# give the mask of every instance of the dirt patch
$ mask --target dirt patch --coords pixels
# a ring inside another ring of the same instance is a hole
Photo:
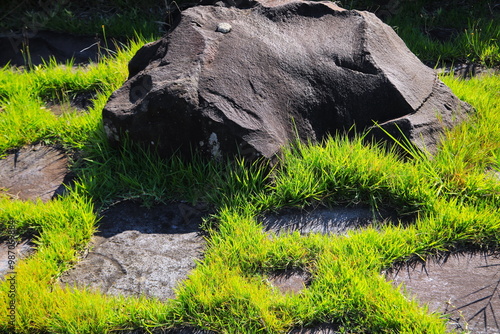
[[[335,207],[333,208],[311,208],[303,210],[297,209],[284,209],[275,214],[268,214],[261,217],[261,220],[264,225],[266,231],[273,231],[279,234],[297,231],[303,234],[311,233],[334,234],[344,234],[350,230],[367,226],[373,223],[396,218],[388,212],[374,213],[369,207]]]
[[[52,147],[40,145],[32,145],[15,151],[0,161],[0,191],[5,193],[14,198],[24,200],[34,200],[39,198],[43,201],[47,201],[65,192],[65,184],[70,183],[71,175],[68,169],[68,160],[65,154],[60,150]]]
[[[188,274],[195,266],[195,260],[201,258],[205,243],[199,227],[203,213],[200,209],[181,203],[175,203],[160,205],[148,209],[132,201],[125,201],[109,208],[104,214],[93,242],[93,248],[80,263],[61,278],[61,284],[97,289],[105,293],[115,295],[136,296],[143,295],[164,300],[175,297],[174,289]]]
[[[473,333],[478,334],[488,333],[489,334],[500,333],[500,254],[464,253],[460,254],[453,254],[430,259],[424,263],[406,264],[393,269],[386,277],[393,282],[395,286],[404,283],[408,293],[416,297],[421,303],[429,306],[430,311],[437,311],[447,314],[449,330],[469,330]]]

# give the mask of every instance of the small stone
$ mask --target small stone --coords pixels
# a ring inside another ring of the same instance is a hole
[[[225,33],[229,33],[231,31],[232,27],[229,23],[225,23],[223,22],[224,23],[219,23],[216,29],[217,32]]]

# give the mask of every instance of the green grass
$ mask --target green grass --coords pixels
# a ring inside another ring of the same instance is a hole
[[[273,168],[261,162],[250,164],[243,161],[206,162],[195,156],[190,163],[176,157],[162,160],[154,153],[125,142],[121,149],[108,147],[101,122],[101,111],[109,96],[127,77],[126,62],[147,39],[138,37],[113,57],[101,59],[98,63],[80,67],[60,66],[52,62],[23,71],[6,67],[0,70],[0,156],[11,149],[38,142],[60,146],[76,154],[71,167],[78,177],[66,195],[48,203],[13,200],[0,194],[0,238],[8,238],[14,230],[16,239],[33,236],[37,252],[16,265],[16,332],[21,333],[104,333],[121,329],[192,326],[228,333],[282,333],[293,327],[330,322],[346,333],[445,333],[444,315],[430,312],[386,281],[382,273],[392,265],[442,252],[497,249],[500,242],[500,181],[495,175],[500,169],[500,77],[493,75],[463,80],[448,76],[441,77],[458,97],[472,104],[477,109],[469,120],[447,133],[442,145],[433,157],[410,150],[408,158],[378,144],[369,144],[360,136],[350,138],[334,135],[321,144],[309,145],[298,143],[286,149],[279,164]],[[204,256],[187,280],[178,287],[175,299],[163,302],[154,299],[106,296],[94,291],[60,287],[57,279],[78,261],[99,224],[99,213],[111,203],[125,199],[140,200],[145,206],[177,199],[208,204],[214,213],[204,224],[208,245]],[[404,219],[400,222],[378,222],[344,236],[294,233],[278,235],[265,231],[259,218],[264,213],[289,208],[362,204],[375,210],[395,210]],[[270,274],[283,269],[301,269],[311,273],[311,284],[299,294],[283,294],[270,284]],[[94,106],[85,112],[69,111],[59,117],[51,113],[46,102],[56,100],[64,101],[81,92],[95,92]],[[0,308],[6,310],[8,303],[9,283],[0,283]],[[0,312],[0,332],[12,333],[6,312]]]
[[[2,110],[0,121],[0,126],[3,130],[0,139],[0,152],[27,144],[42,141],[49,143],[56,142],[66,146],[78,149],[90,141],[89,137],[98,134],[95,130],[100,124],[101,111],[111,93],[121,85],[128,75],[126,67],[127,62],[144,41],[143,37],[140,42],[132,40],[129,48],[122,48],[112,60],[108,61],[104,58],[100,62],[76,68],[72,67],[71,62],[61,67],[53,61],[35,67],[29,71],[18,70],[7,67],[0,69],[0,103]],[[64,101],[69,99],[75,94],[89,91],[98,93],[94,101],[94,107],[84,113],[66,113],[60,117],[55,116],[47,107],[47,103],[54,100]]]

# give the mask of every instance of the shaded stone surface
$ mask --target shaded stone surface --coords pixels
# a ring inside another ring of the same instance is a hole
[[[107,294],[133,296],[144,295],[148,297],[155,297],[163,300],[174,297],[174,289],[180,281],[186,278],[188,273],[195,267],[195,260],[201,257],[204,247],[204,240],[200,233],[199,228],[202,213],[197,209],[182,203],[174,203],[166,205],[160,205],[147,209],[132,201],[125,201],[111,207],[104,214],[99,227],[99,232],[95,235],[93,248],[81,262],[74,268],[61,277],[61,283],[69,285],[85,286],[94,289],[98,289]]]
[[[290,270],[280,271],[273,273],[269,275],[269,280],[271,284],[280,290],[283,294],[290,293],[299,293],[308,286],[310,282],[311,276],[308,272],[301,270]]]
[[[41,145],[35,145],[22,148],[0,160],[0,191],[5,192],[14,198],[18,198],[22,200],[33,200],[38,198],[44,201],[47,201],[63,193],[65,189],[64,184],[70,181],[71,175],[67,168],[68,162],[67,158],[63,152],[55,148]]]
[[[428,260],[423,264],[410,264],[394,269],[387,274],[387,278],[393,282],[395,286],[403,283],[410,295],[414,296],[423,304],[429,305],[430,311],[438,311],[446,314],[449,319],[448,326],[450,330],[463,330],[467,329],[476,334],[489,334],[500,333],[500,254],[463,253],[465,254],[454,254]]]
[[[87,63],[91,61],[96,61],[101,57],[107,55],[116,50],[114,41],[110,39],[106,41],[100,38],[93,36],[78,36],[65,33],[46,31],[35,32],[22,34],[12,33],[6,33],[0,34],[0,67],[10,64],[12,66],[41,65],[44,61],[48,62],[51,57],[55,59],[58,63],[64,63],[73,58],[75,64]]]
[[[261,220],[266,231],[273,231],[277,233],[288,233],[297,231],[303,234],[312,233],[335,234],[344,234],[350,230],[366,226],[377,221],[379,222],[388,219],[395,218],[385,212],[373,213],[372,210],[366,207],[355,207],[351,208],[345,207],[335,207],[333,208],[321,208],[301,210],[297,209],[284,209],[277,213],[269,214],[264,215]]]
[[[118,144],[125,133],[132,140],[154,148],[166,157],[175,152],[189,156],[194,148],[210,158],[240,154],[249,159],[259,157],[274,158],[283,146],[297,139],[319,141],[329,134],[350,129],[355,123],[357,132],[373,127],[375,121],[394,136],[401,137],[399,129],[418,147],[426,146],[431,151],[435,148],[444,127],[450,127],[465,118],[470,106],[457,99],[432,70],[420,62],[393,30],[371,13],[345,10],[328,1],[274,0],[240,1],[235,7],[221,1],[216,5],[195,6],[182,11],[176,19],[177,25],[161,40],[145,45],[129,63],[129,80],[111,96],[103,112],[104,127],[111,143]],[[387,138],[383,131],[373,128],[372,133],[376,138]],[[223,24],[231,25],[231,29],[217,29]]]
[[[0,242],[0,280],[7,275],[12,271],[9,264],[9,255],[13,255],[15,256],[14,260],[16,263],[21,260],[27,257],[34,252],[33,244],[28,240],[24,240],[17,244],[14,249],[9,249],[7,242]]]

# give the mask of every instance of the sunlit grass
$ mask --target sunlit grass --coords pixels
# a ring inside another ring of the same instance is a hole
[[[75,68],[71,66],[71,62],[62,67],[53,61],[34,67],[27,71],[23,71],[7,67],[0,69],[0,104],[1,110],[0,125],[2,132],[0,139],[0,152],[13,148],[40,141],[62,144],[71,148],[81,148],[98,133],[101,120],[102,109],[110,94],[124,82],[128,74],[126,66],[127,62],[140,46],[144,44],[146,40],[139,38],[135,41],[131,41],[129,46],[119,50],[115,58],[103,59],[100,62]],[[46,103],[53,100],[63,101],[71,99],[73,95],[84,92],[94,92],[96,96],[93,107],[82,113],[69,113],[57,118],[47,107]]]
[[[347,333],[445,333],[443,315],[432,313],[390,285],[382,273],[395,263],[448,251],[498,248],[500,240],[500,180],[496,174],[500,169],[500,77],[486,76],[465,81],[448,76],[442,78],[458,97],[472,104],[476,110],[467,121],[448,132],[435,157],[415,153],[407,158],[376,143],[369,145],[360,135],[350,138],[334,135],[320,144],[298,143],[286,149],[279,164],[273,167],[261,162],[205,162],[195,155],[190,163],[177,157],[162,160],[154,153],[124,142],[121,148],[109,148],[101,126],[101,111],[109,96],[127,77],[126,63],[145,39],[141,39],[119,52],[118,56],[84,67],[59,66],[51,63],[22,72],[7,67],[0,71],[0,153],[35,142],[59,144],[72,151],[78,151],[81,158],[71,167],[78,177],[66,195],[48,203],[15,201],[0,196],[0,237],[8,237],[8,226],[15,226],[16,238],[33,237],[37,251],[16,266],[17,298],[17,333],[105,333],[112,330],[157,327],[192,326],[228,333],[282,333],[293,327],[330,323]],[[133,198],[147,205],[178,199],[207,203],[213,213],[202,226],[207,233],[207,250],[188,279],[178,286],[176,299],[165,302],[143,298],[106,296],[94,291],[60,287],[57,278],[79,261],[97,227],[100,210],[112,202]],[[330,235],[265,232],[259,217],[264,213],[291,207],[342,205],[354,206],[367,204],[375,211],[384,209],[395,210],[403,220],[377,223],[344,235]],[[269,274],[284,269],[300,269],[311,273],[311,284],[299,294],[283,294],[270,283]],[[97,93],[92,109],[54,116],[45,104],[47,100],[68,98],[83,90]],[[0,283],[0,308],[5,309],[9,303],[7,282]],[[11,333],[6,313],[0,311],[0,332]]]

